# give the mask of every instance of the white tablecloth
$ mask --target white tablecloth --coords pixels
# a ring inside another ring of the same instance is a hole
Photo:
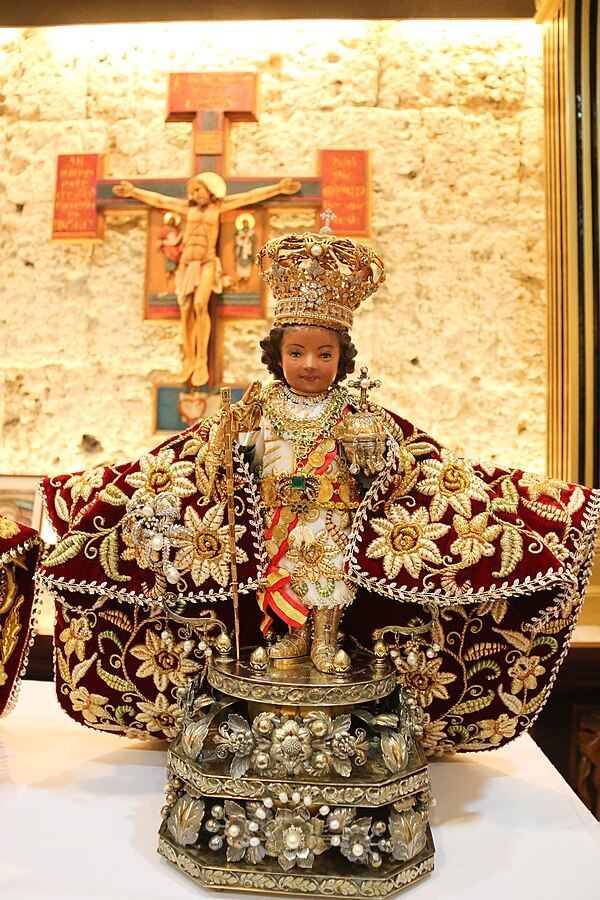
[[[165,780],[165,745],[130,741],[77,726],[58,707],[51,683],[25,681],[15,711],[0,722],[0,897],[9,900],[104,898],[108,900],[177,900],[194,897],[239,898],[244,895],[227,892],[215,893],[199,888],[155,852]],[[522,737],[501,751],[469,755],[431,763],[431,780],[437,803],[431,819],[436,850],[434,874],[405,890],[402,895],[413,900],[600,900],[600,826],[529,737]]]

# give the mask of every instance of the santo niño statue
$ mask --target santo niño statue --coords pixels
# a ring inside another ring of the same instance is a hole
[[[56,668],[59,700],[70,715],[93,728],[132,735],[175,736],[177,729],[176,691],[204,672],[206,653],[219,648],[183,622],[211,610],[231,629],[232,566],[235,562],[242,643],[256,646],[262,629],[269,639],[253,659],[259,665],[309,657],[315,670],[328,678],[346,677],[356,647],[368,648],[373,630],[387,626],[411,631],[410,641],[390,648],[398,682],[412,689],[423,712],[423,745],[430,754],[497,747],[529,727],[544,703],[572,632],[589,576],[600,507],[600,492],[545,476],[458,457],[417,426],[369,400],[370,378],[362,371],[357,394],[343,385],[357,354],[349,335],[355,310],[384,280],[383,262],[370,247],[335,235],[327,225],[320,233],[292,234],[270,241],[258,252],[257,263],[275,298],[274,328],[262,344],[262,358],[274,379],[265,386],[255,384],[232,410],[235,519],[231,543],[224,461],[224,418],[221,412],[175,436],[131,463],[46,479],[44,500],[60,539],[39,575],[57,599]],[[213,206],[210,227],[216,227],[219,205]]]

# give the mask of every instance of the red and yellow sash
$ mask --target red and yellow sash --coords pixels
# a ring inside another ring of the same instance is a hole
[[[273,622],[272,612],[291,627],[301,627],[307,619],[308,609],[286,589],[292,581],[292,575],[284,568],[279,565],[280,560],[284,557],[289,546],[289,537],[299,520],[298,513],[287,523],[281,523],[282,506],[276,510],[266,534],[266,541],[273,540],[273,531],[279,524],[287,526],[287,537],[280,543],[279,550],[271,559],[266,572],[266,583],[257,590],[257,601],[263,615],[260,627],[264,634]],[[321,435],[304,459],[297,464],[295,474],[323,474],[337,455],[337,445],[330,451],[324,453],[324,461],[318,468],[314,468],[307,463],[308,457],[318,449],[323,438]]]

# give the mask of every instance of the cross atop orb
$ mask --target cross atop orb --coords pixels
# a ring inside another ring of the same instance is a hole
[[[362,366],[360,370],[360,374],[358,378],[353,381],[348,381],[348,387],[355,388],[360,390],[359,408],[361,411],[368,410],[368,390],[375,389],[381,387],[381,381],[378,379],[371,379],[368,375],[368,367]]]

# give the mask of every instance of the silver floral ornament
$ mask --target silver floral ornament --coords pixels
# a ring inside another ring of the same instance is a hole
[[[182,846],[191,845],[196,843],[204,814],[205,805],[202,800],[194,799],[185,792],[176,802],[172,808],[167,821],[168,829],[177,843]]]

